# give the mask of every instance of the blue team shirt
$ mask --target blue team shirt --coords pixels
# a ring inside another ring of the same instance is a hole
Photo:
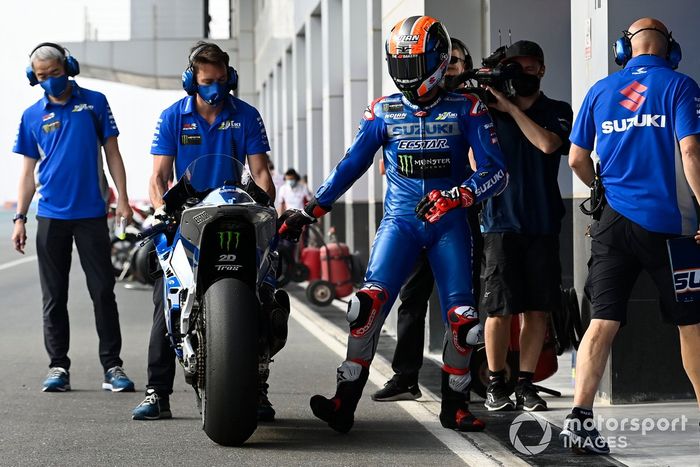
[[[104,216],[107,211],[108,187],[104,173],[101,147],[108,138],[119,134],[106,97],[101,93],[78,87],[75,81],[71,81],[72,89],[70,99],[64,104],[55,104],[50,102],[46,94],[23,113],[14,146],[13,152],[38,160],[36,183],[39,198],[37,215],[41,217],[69,220]]]
[[[177,179],[181,177],[190,163],[201,156],[215,154],[230,156],[245,164],[247,155],[264,154],[270,150],[265,127],[258,111],[252,106],[230,94],[212,126],[195,111],[194,96],[188,96],[176,102],[162,112],[156,127],[151,147],[151,155],[164,155],[174,157],[175,174]],[[197,180],[198,185],[211,187],[218,183],[220,177],[216,175],[229,168],[214,166],[209,172],[212,182]],[[206,174],[198,168],[197,174]]]
[[[602,179],[608,203],[614,210],[650,231],[673,234],[691,234],[698,226],[690,189],[685,178],[676,141],[693,134],[700,134],[700,89],[695,81],[686,75],[673,71],[666,60],[657,56],[643,55],[631,59],[624,69],[599,81],[590,89],[583,102],[570,137],[571,143],[592,151],[596,139],[596,152],[600,158]]]

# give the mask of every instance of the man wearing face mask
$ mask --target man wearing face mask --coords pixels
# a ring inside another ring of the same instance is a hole
[[[280,215],[289,209],[302,209],[312,197],[312,196],[305,184],[300,183],[301,177],[294,169],[290,168],[284,173],[284,183],[280,188],[278,194],[278,200],[279,204],[278,211]]]
[[[570,104],[550,99],[540,91],[540,81],[545,74],[544,56],[541,47],[532,41],[518,41],[507,49],[504,62],[516,62],[522,66],[523,76],[512,81],[516,94],[510,98],[493,88],[486,87],[496,97],[490,107],[510,176],[508,186],[500,196],[486,200],[482,214],[485,261],[483,271],[481,306],[488,316],[485,328],[485,338],[490,378],[485,405],[490,411],[522,408],[527,411],[546,410],[547,406],[534,387],[532,380],[544,339],[549,313],[558,309],[560,301],[560,269],[558,239],[564,208],[557,181],[560,158],[568,153],[568,137],[573,116]],[[516,388],[516,403],[511,399],[505,383],[505,368],[513,314],[521,314],[522,324],[520,336],[520,362]]]
[[[188,67],[183,74],[182,85],[188,95],[163,111],[158,122],[151,147],[153,158],[153,172],[150,182],[150,196],[157,217],[165,214],[163,196],[173,175],[179,179],[190,163],[202,155],[220,154],[232,157],[243,163],[247,162],[256,184],[266,192],[271,200],[275,200],[275,190],[269,170],[267,153],[270,149],[263,121],[255,108],[229,93],[237,87],[237,72],[229,64],[229,56],[214,43],[200,42],[191,49]],[[155,309],[148,354],[148,382],[145,400],[131,412],[134,420],[149,420],[172,418],[168,397],[172,392],[175,373],[175,353],[169,343],[163,309],[163,280],[156,280],[153,294]],[[262,355],[260,362],[258,420],[273,421],[275,413],[267,397],[269,369],[269,355]],[[275,291],[273,285],[267,279],[259,292],[263,308],[275,312],[280,308],[278,299],[287,301],[283,306],[288,316],[288,298],[283,291]],[[224,167],[214,163],[209,170],[213,174]],[[227,164],[223,157],[220,164]]]
[[[38,84],[46,91],[43,97],[25,111],[22,117],[13,151],[24,156],[12,240],[15,249],[23,255],[27,239],[25,227],[29,205],[36,190],[39,194],[36,244],[43,303],[44,340],[50,359],[50,370],[41,390],[48,392],[64,392],[71,389],[69,375],[70,360],[68,356],[70,334],[67,305],[72,246],[75,241],[93,303],[99,340],[100,360],[105,372],[102,388],[113,392],[134,391],[134,384],[122,370],[120,322],[113,289],[115,282],[110,256],[111,247],[106,219],[109,188],[103,170],[102,147],[109,170],[119,194],[116,215],[129,220],[132,214],[126,190],[126,175],[117,140],[119,132],[104,94],[83,88],[69,78],[79,74],[79,63],[60,45],[53,43],[41,43],[30,54],[30,66],[25,70],[31,86]]]
[[[452,47],[450,61],[445,76],[444,88],[451,92],[460,92],[459,90],[465,87],[465,83],[459,80],[459,76],[468,70],[473,69],[473,60],[466,45],[460,40],[456,38],[452,38]]]

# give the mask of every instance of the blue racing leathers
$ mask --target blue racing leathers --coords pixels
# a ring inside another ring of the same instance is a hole
[[[472,190],[478,203],[502,191],[507,183],[507,175],[493,124],[486,107],[476,96],[442,92],[430,106],[420,107],[409,102],[400,93],[380,98],[371,103],[365,111],[357,136],[345,155],[316,193],[314,202],[327,209],[371,166],[375,153],[382,146],[388,186],[384,206],[384,215],[373,244],[363,287],[350,302],[348,313],[351,331],[349,339],[347,360],[338,371],[339,383],[348,380],[348,375],[357,374],[357,366],[368,367],[373,358],[381,327],[401,287],[414,265],[421,250],[426,250],[438,287],[446,330],[444,368],[456,378],[450,383],[455,390],[465,391],[469,381],[468,373],[470,346],[480,338],[478,315],[475,310],[471,279],[472,255],[472,242],[465,209],[452,209],[434,225],[416,218],[415,207],[424,196],[433,190],[446,190],[459,185]],[[471,147],[478,169],[474,172],[470,169],[468,155]]]

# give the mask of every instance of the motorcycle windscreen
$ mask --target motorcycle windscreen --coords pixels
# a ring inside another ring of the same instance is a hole
[[[203,193],[225,185],[232,186],[245,183],[251,176],[247,168],[237,160],[229,156],[221,154],[208,154],[198,158],[189,164],[178,183],[179,185],[183,180],[197,193]]]

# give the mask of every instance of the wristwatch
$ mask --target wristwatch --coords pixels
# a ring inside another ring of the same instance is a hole
[[[26,223],[28,219],[26,215],[20,213],[16,213],[13,218],[12,220],[13,222],[14,223],[19,220],[24,221],[22,222]]]

